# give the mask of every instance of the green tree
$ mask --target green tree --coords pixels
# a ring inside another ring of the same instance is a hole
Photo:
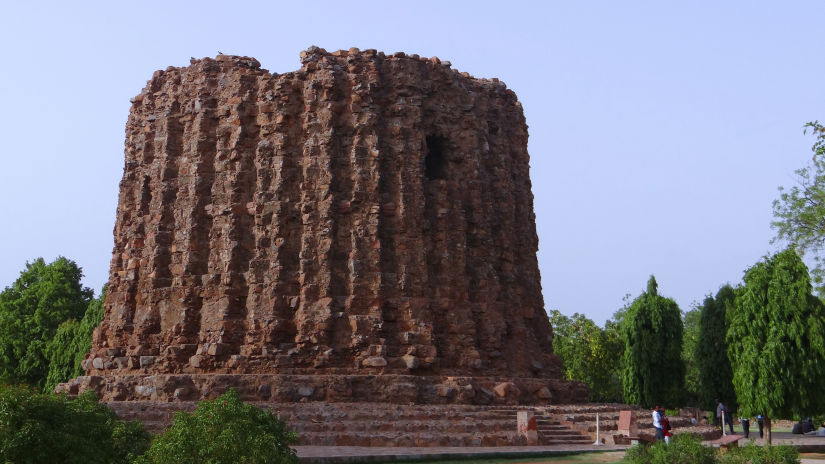
[[[27,382],[33,385],[44,386],[48,371],[48,347],[60,324],[69,319],[81,319],[94,293],[81,285],[82,270],[72,261],[61,256],[49,265],[41,258],[29,263],[16,281],[0,293],[0,380],[8,382]]]
[[[554,352],[562,359],[566,378],[570,380],[578,380],[589,384],[591,401],[622,401],[619,365],[623,348],[623,343],[616,330],[606,330],[599,327],[591,320],[582,314],[576,313],[570,318],[555,310],[551,310],[550,317],[554,330]]]
[[[812,150],[814,154],[811,163],[806,167],[797,170],[798,184],[789,190],[779,187],[780,198],[773,202],[773,212],[775,220],[771,223],[777,234],[773,241],[786,241],[798,251],[808,256],[813,260],[814,266],[811,270],[813,281],[821,294],[825,287],[825,235],[825,126],[816,121],[805,124],[805,131],[811,130],[816,138]]]
[[[150,436],[138,422],[120,423],[113,412],[105,405],[98,403],[94,393],[87,392],[72,400],[66,396],[38,392],[28,386],[5,386],[0,389],[0,462],[8,463],[125,464],[149,447]]]
[[[746,271],[742,289],[737,293],[733,310],[728,312],[728,355],[733,371],[733,384],[739,403],[740,414],[747,416],[762,414],[767,415],[768,442],[770,442],[770,418],[788,418],[825,413],[825,398],[821,391],[825,381],[825,320],[825,305],[813,295],[808,269],[794,250],[789,248],[771,257],[767,257]]]
[[[694,356],[697,361],[700,384],[700,399],[702,408],[708,410],[715,409],[715,400],[719,399],[732,410],[736,410],[736,397],[733,387],[733,375],[728,355],[728,344],[726,338],[728,327],[726,320],[726,316],[733,306],[735,299],[735,290],[729,285],[724,285],[717,293],[716,297],[708,295],[700,308],[701,316],[699,331],[699,337]]]
[[[622,377],[625,401],[647,407],[660,404],[670,407],[676,407],[682,404],[684,385],[684,365],[681,358],[683,331],[680,309],[674,300],[659,295],[655,277],[651,276],[647,285],[647,291],[634,300],[623,317],[622,332],[625,344],[624,363]]]
[[[695,355],[699,336],[699,327],[701,316],[699,308],[695,308],[685,313],[683,319],[683,333],[682,360],[685,366],[685,404],[694,405],[699,405],[699,392],[700,388],[699,371]]]
[[[105,286],[100,296],[90,302],[86,311],[81,320],[70,319],[59,326],[54,337],[47,346],[47,350],[49,362],[49,369],[44,390],[53,391],[57,384],[84,374],[81,364],[90,350],[93,332],[103,319],[104,306],[103,305],[107,290]]]
[[[236,390],[231,390],[216,399],[201,401],[193,413],[181,412],[175,414],[172,426],[163,434],[155,438],[149,450],[136,460],[136,464],[226,464],[235,463],[252,464],[297,463],[298,459],[289,445],[296,442],[296,434],[287,429],[285,422],[270,412],[244,403]]]

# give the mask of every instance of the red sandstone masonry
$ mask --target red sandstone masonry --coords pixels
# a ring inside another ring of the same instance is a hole
[[[389,401],[400,391],[414,401],[430,402],[430,390],[469,385],[473,393],[451,395],[450,402],[482,402],[485,395],[502,402],[585,401],[588,389],[581,384],[561,381],[560,363],[552,351],[552,332],[541,295],[525,121],[517,96],[498,80],[474,79],[436,58],[353,50],[330,53],[315,47],[301,53],[302,69],[285,74],[269,73],[253,58],[224,55],[192,61],[190,67],[159,70],[133,102],[126,130],[126,160],[114,232],[115,242],[103,323],[95,331],[92,350],[83,365],[89,375],[61,387],[72,392],[94,387],[106,399],[192,400],[210,395],[208,375],[236,375],[235,381],[273,392],[292,375],[323,378],[325,401],[347,401],[361,376],[374,376],[366,401]],[[164,384],[147,395],[135,389],[156,382]]]

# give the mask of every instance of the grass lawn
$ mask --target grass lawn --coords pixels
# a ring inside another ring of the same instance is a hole
[[[625,454],[622,450],[617,452],[584,453],[562,456],[534,457],[530,458],[498,459],[494,458],[484,459],[449,460],[431,461],[415,461],[416,464],[523,464],[539,463],[544,464],[567,463],[590,464],[619,463]]]

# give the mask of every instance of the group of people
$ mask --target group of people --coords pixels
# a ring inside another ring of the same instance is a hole
[[[663,407],[655,406],[652,413],[653,423],[655,430],[655,436],[658,441],[663,441],[667,444],[670,444],[671,430],[669,420],[665,413],[665,409]]]
[[[664,407],[655,406],[652,412],[653,426],[655,430],[655,436],[658,441],[663,441],[669,445],[671,434],[671,428],[668,417],[666,416]],[[716,423],[724,433],[724,425],[727,424],[732,435],[734,433],[733,422],[730,411],[720,400],[716,400],[717,405],[716,412]],[[739,417],[742,425],[745,438],[749,437],[750,418]],[[764,417],[758,414],[757,419],[760,438],[763,438]],[[825,423],[822,427],[825,428]]]
[[[666,444],[670,444],[671,432],[671,427],[664,408],[659,406],[655,406],[652,412],[653,426],[655,430],[655,436],[658,441],[664,441]],[[717,399],[716,402],[716,423],[724,433],[725,424],[727,424],[731,434],[735,433],[731,413],[725,404]],[[825,436],[825,424],[824,422],[818,430],[814,430],[811,419],[809,418],[796,425],[793,433],[804,433],[815,434],[821,436]],[[744,437],[749,439],[750,418],[744,417],[740,417],[739,419],[743,429]],[[764,438],[763,432],[764,428],[764,416],[760,414],[756,416],[759,432],[759,437]],[[796,427],[800,428],[799,432],[796,431]],[[802,430],[803,425],[808,427]],[[697,423],[694,419],[693,424]]]
[[[730,411],[724,403],[717,399],[716,402],[717,405],[716,410],[716,422],[724,433],[724,425],[728,424],[731,435],[734,433],[733,422]],[[744,437],[749,439],[750,418],[744,417],[740,417],[739,419],[743,429]],[[757,416],[757,420],[759,431],[759,437],[763,439],[764,416],[760,414]]]

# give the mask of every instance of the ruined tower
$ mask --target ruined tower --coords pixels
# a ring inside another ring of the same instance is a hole
[[[268,401],[298,400],[420,402],[565,402],[587,400],[586,386],[561,380],[560,363],[552,353],[552,332],[541,295],[525,121],[517,96],[496,79],[476,79],[452,69],[449,62],[398,53],[391,56],[371,50],[327,52],[315,47],[301,53],[302,69],[285,74],[269,73],[253,58],[222,55],[191,62],[191,66],[157,71],[133,102],[126,129],[125,165],[114,232],[115,243],[103,323],[95,331],[92,350],[83,365],[88,374],[60,387],[72,391],[94,388],[107,400],[182,401],[214,396],[234,386],[247,398]]]

